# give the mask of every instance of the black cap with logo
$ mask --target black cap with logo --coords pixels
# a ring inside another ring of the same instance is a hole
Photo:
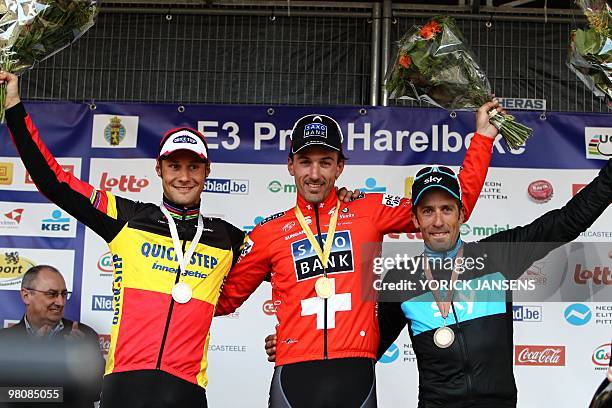
[[[342,149],[343,135],[339,124],[332,118],[328,116],[319,114],[312,114],[300,118],[295,124],[292,131],[291,138],[292,142],[291,147],[290,154],[294,154],[309,146],[317,145],[331,149],[339,152],[343,158]]]
[[[413,206],[416,207],[417,203],[422,197],[424,192],[430,189],[435,188],[442,189],[461,202],[461,189],[458,178],[453,170],[445,166],[429,166],[423,168],[417,172],[412,187],[412,198]]]

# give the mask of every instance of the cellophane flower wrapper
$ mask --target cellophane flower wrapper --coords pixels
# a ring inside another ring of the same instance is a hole
[[[0,69],[9,72],[19,75],[35,65],[65,48],[82,36],[87,30],[93,26],[98,11],[97,0],[0,0]],[[4,122],[4,104],[6,89],[6,84],[0,87],[0,119]]]
[[[491,99],[491,89],[490,84],[484,72],[479,66],[463,35],[452,18],[443,16],[433,18],[424,26],[412,26],[397,43],[397,52],[384,81],[390,98],[423,101],[435,106],[450,110],[475,110]],[[491,121],[500,131],[509,146],[515,148],[521,146],[532,133],[531,129],[515,121],[511,115],[502,115],[493,110],[490,114]]]
[[[573,30],[570,37],[570,44],[568,56],[568,67],[573,71],[589,90],[606,102],[608,106],[612,109],[612,10],[605,0],[576,0],[576,4],[583,10],[588,22],[588,28]]]

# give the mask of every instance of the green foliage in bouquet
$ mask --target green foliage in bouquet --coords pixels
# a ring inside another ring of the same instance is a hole
[[[478,65],[461,32],[452,18],[444,16],[433,17],[426,25],[413,27],[398,41],[398,50],[394,62],[386,76],[386,88],[391,98],[420,100],[445,109],[454,110],[466,109],[475,110],[485,103],[491,100],[491,89],[488,80]],[[515,121],[512,115],[502,115],[493,109],[490,113],[490,122],[497,127],[510,148],[519,148],[532,133],[531,129]]]
[[[0,0],[0,66],[1,70],[19,75],[37,63],[53,55],[69,45],[86,32],[93,24],[98,11],[96,0]],[[0,90],[0,121],[4,121],[4,104],[6,85],[1,85]]]
[[[588,29],[577,29],[571,32],[568,65],[577,75],[586,86],[598,96],[607,99],[608,106],[612,107],[612,24],[612,13],[610,7],[605,0],[576,0],[577,4],[581,7],[587,18],[589,25]]]

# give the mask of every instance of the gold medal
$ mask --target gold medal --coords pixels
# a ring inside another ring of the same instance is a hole
[[[448,348],[453,344],[455,336],[453,331],[450,327],[444,326],[438,328],[434,333],[433,339],[435,344],[440,348]]]
[[[315,285],[315,290],[319,298],[326,299],[330,298],[334,292],[334,284],[333,280],[323,276],[316,280]]]

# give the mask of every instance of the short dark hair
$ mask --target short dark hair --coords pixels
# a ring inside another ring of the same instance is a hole
[[[58,269],[50,265],[36,265],[27,270],[22,279],[21,288],[31,288],[32,285],[37,278],[40,271],[43,270],[49,270],[58,274],[62,276]]]

